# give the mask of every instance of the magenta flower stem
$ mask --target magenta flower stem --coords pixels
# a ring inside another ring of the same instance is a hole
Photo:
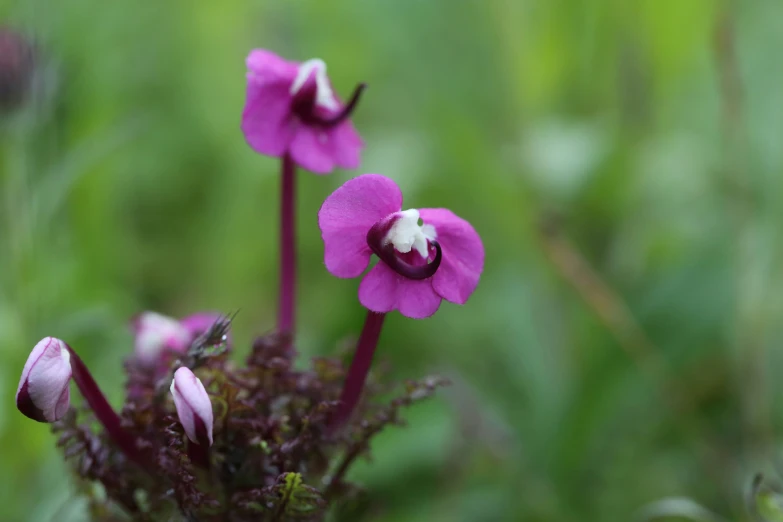
[[[280,291],[277,329],[279,333],[293,336],[294,328],[295,304],[296,253],[295,234],[295,186],[296,166],[290,154],[285,154],[281,161],[282,172],[281,189],[280,224]]]
[[[339,399],[340,403],[331,422],[330,429],[335,431],[348,421],[360,399],[365,383],[380,336],[386,314],[370,311],[369,310],[358,342],[356,351],[350,367]]]
[[[188,456],[194,464],[204,469],[209,470],[210,468],[210,448],[205,445],[194,443],[188,439],[187,446]]]
[[[71,348],[67,347],[70,354],[70,362],[72,370],[72,377],[90,407],[93,411],[97,420],[101,423],[111,439],[125,454],[130,459],[145,468],[145,464],[140,452],[131,434],[122,428],[120,418],[110,405],[84,363]]]

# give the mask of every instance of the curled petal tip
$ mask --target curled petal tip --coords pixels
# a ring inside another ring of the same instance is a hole
[[[320,124],[330,127],[336,126],[351,117],[357,106],[363,93],[367,87],[366,83],[362,82],[357,85],[353,92],[351,97],[341,111],[334,116],[328,119],[321,120]]]

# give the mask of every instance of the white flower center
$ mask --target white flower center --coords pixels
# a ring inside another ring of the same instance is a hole
[[[416,250],[425,259],[429,257],[428,246],[428,240],[434,240],[437,236],[435,228],[431,225],[418,225],[420,215],[418,209],[409,209],[398,213],[398,217],[387,234],[386,239],[386,243],[391,242],[395,249],[402,253],[408,253],[412,250]]]
[[[339,106],[328,80],[326,73],[326,65],[324,61],[316,58],[303,62],[299,67],[298,73],[293,82],[290,89],[290,94],[295,95],[305,84],[313,72],[315,73],[316,93],[315,104],[323,107],[329,110],[338,110]]]

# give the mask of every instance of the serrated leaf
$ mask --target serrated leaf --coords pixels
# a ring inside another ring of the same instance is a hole
[[[280,495],[280,503],[278,508],[278,512],[294,518],[308,517],[321,513],[327,505],[321,494],[318,490],[303,483],[301,474],[288,472],[280,479],[278,488]]]

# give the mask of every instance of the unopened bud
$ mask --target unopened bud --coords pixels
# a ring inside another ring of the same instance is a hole
[[[31,419],[41,422],[53,422],[58,420],[68,411],[70,400],[69,385],[72,373],[70,361],[70,353],[65,343],[57,338],[47,337],[38,343],[31,352],[24,367],[17,391],[16,397],[17,409]]]
[[[175,372],[170,389],[173,397],[178,416],[188,438],[193,442],[203,446],[211,446],[213,441],[213,414],[211,401],[202,383],[188,367],[181,367]]]
[[[176,320],[154,312],[143,312],[134,318],[131,324],[135,339],[135,354],[139,361],[145,364],[155,364],[166,350],[177,352],[185,352],[191,343],[191,335],[188,329]]]

